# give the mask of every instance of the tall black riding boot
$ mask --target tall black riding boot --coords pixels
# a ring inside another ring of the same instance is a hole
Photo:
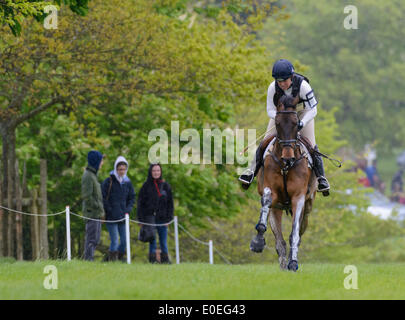
[[[259,170],[263,164],[263,156],[264,150],[262,150],[262,141],[256,151],[255,156],[252,161],[250,167],[239,177],[239,181],[243,182],[242,183],[242,187],[246,190],[248,189],[250,185],[253,181]]]
[[[313,169],[318,181],[318,192],[322,192],[324,196],[328,196],[329,194],[330,186],[328,181],[325,176],[323,162],[322,156],[321,156],[315,152],[313,155],[314,168]],[[314,148],[315,151],[319,151],[317,144]]]

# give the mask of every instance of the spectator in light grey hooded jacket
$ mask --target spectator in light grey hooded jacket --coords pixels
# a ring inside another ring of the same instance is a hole
[[[102,183],[103,202],[107,221],[115,221],[124,219],[126,213],[130,214],[135,201],[135,194],[133,186],[130,180],[127,176],[128,168],[128,162],[123,156],[119,156],[116,160],[114,165],[114,169],[110,172],[110,176]],[[126,250],[126,244],[125,221],[120,221],[118,222],[107,222],[106,225],[109,232],[111,241],[108,259],[110,261],[123,260]],[[118,244],[118,237],[120,241]]]

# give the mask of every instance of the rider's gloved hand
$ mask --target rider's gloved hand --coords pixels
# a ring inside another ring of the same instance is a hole
[[[304,126],[304,124],[302,120],[299,120],[298,125],[298,131],[300,131]]]

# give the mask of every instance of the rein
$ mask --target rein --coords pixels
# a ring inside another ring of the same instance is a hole
[[[282,162],[273,152],[269,152],[275,162],[279,165],[283,179],[284,190],[285,196],[287,200],[280,209],[285,210],[287,215],[289,213],[292,215],[291,199],[288,193],[287,186],[287,177],[289,170],[293,169],[306,155],[301,153],[299,158],[293,162],[288,164]],[[283,140],[277,136],[277,141],[279,145],[283,148],[288,146],[296,150],[297,146],[297,142],[300,141],[299,138]],[[295,114],[298,119],[297,111],[279,111],[275,114]],[[294,147],[291,145],[294,144]]]

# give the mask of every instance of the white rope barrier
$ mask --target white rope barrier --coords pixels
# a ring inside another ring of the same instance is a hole
[[[201,244],[206,245],[209,247],[209,258],[210,264],[214,264],[214,259],[213,252],[214,250],[223,258],[226,263],[231,264],[232,264],[229,260],[225,258],[223,254],[216,248],[213,246],[213,242],[214,241],[210,240],[207,242],[202,241],[193,236],[192,234],[185,229],[182,225],[178,224],[183,231],[191,238],[195,241]]]
[[[196,238],[183,227],[182,225],[178,224],[179,227],[191,238],[195,241],[201,244],[206,245],[208,246],[209,244],[209,242],[204,242]]]
[[[71,244],[70,227],[70,207],[68,206],[66,206],[66,231],[67,249],[67,260],[70,261],[71,259]]]
[[[224,256],[218,249],[214,247],[213,249],[218,253],[227,264],[232,264],[228,259],[224,257]]]
[[[0,206],[0,208],[4,209],[8,211],[25,215],[32,216],[54,216],[59,215],[65,212],[66,210],[57,213],[45,214],[36,214],[23,212],[16,210],[11,209],[6,207]]]
[[[175,220],[174,219],[169,222],[161,224],[157,224],[147,223],[143,222],[130,219],[130,223],[131,222],[144,225],[155,226],[166,226],[171,224],[174,223]]]
[[[125,217],[126,237],[126,244],[127,260],[127,264],[131,264],[131,258],[130,241],[130,236],[129,219],[129,214],[127,213],[126,212]]]
[[[127,262],[129,264],[131,263],[130,250],[129,223],[130,222],[143,225],[156,226],[167,226],[174,223],[175,233],[175,242],[176,260],[176,264],[180,263],[179,249],[178,226],[192,239],[197,242],[201,244],[205,245],[209,247],[209,260],[210,264],[214,264],[214,258],[213,254],[214,250],[229,264],[232,264],[223,255],[218,249],[213,246],[212,240],[205,242],[200,240],[195,237],[182,226],[178,222],[177,215],[170,222],[159,224],[155,224],[143,222],[135,220],[129,219],[129,214],[126,214],[124,218],[117,220],[108,220],[91,218],[80,215],[71,211],[69,206],[66,207],[66,209],[60,212],[48,214],[36,214],[24,212],[8,208],[0,205],[0,208],[8,211],[25,215],[32,216],[39,216],[37,217],[45,216],[47,217],[60,215],[66,212],[66,234],[67,242],[66,240],[67,248],[66,247],[67,260],[70,261],[71,259],[71,247],[70,224],[70,215],[78,217],[85,220],[94,221],[105,223],[117,223],[125,221],[126,222]]]
[[[174,230],[175,244],[176,260],[176,264],[179,264],[180,262],[179,244],[178,229],[178,217],[176,216],[174,216]]]
[[[87,217],[71,212],[70,213],[70,214],[76,216],[85,220],[96,221],[96,222],[109,223],[115,223],[122,222],[126,220],[125,217],[121,219],[117,220],[106,220],[91,218]]]

